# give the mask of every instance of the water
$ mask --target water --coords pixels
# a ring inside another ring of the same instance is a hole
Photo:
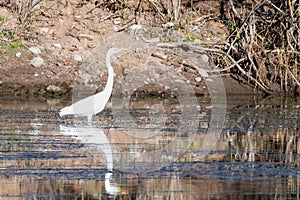
[[[300,103],[299,99],[289,99],[273,98],[263,99],[247,96],[242,98],[234,97],[227,98],[226,119],[224,127],[215,128],[211,133],[206,132],[212,119],[212,108],[208,99],[198,98],[200,107],[199,116],[191,114],[183,122],[193,124],[196,120],[199,125],[195,133],[190,134],[193,130],[190,126],[182,123],[182,113],[176,101],[164,100],[160,105],[156,99],[133,102],[130,106],[130,118],[116,117],[109,106],[104,112],[96,116],[92,125],[86,124],[85,119],[69,117],[62,119],[58,116],[57,110],[67,104],[53,101],[44,102],[35,100],[17,101],[0,100],[0,185],[0,199],[192,199],[300,199],[300,137]],[[213,149],[202,141],[209,141],[216,144]],[[139,126],[128,126],[133,122]],[[113,173],[108,172],[114,167]],[[219,132],[221,135],[212,135]],[[205,140],[210,137],[214,140]]]

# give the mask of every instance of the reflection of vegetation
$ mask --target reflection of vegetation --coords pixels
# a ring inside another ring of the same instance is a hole
[[[239,161],[264,162],[272,162],[285,163],[289,162],[295,164],[295,166],[300,166],[300,160],[298,155],[300,155],[300,150],[299,146],[300,142],[299,131],[300,127],[299,126],[300,110],[294,109],[292,104],[289,108],[282,105],[281,109],[271,105],[270,106],[262,105],[263,106],[258,106],[238,114],[232,110],[233,118],[228,121],[227,127],[233,130],[227,136],[229,142],[229,146],[232,153],[225,160],[233,162]]]

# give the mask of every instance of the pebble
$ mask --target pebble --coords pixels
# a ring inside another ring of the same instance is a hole
[[[136,32],[140,29],[142,29],[142,26],[138,24],[135,24],[131,26],[130,29],[130,36],[131,38],[135,38],[135,36]]]
[[[22,54],[20,53],[22,52],[18,52],[15,54],[17,58],[20,58]]]
[[[168,22],[164,24],[162,24],[163,28],[171,28],[175,25],[174,24],[173,22]]]
[[[74,56],[73,54],[73,59],[78,62],[82,62],[83,59],[82,56],[81,56],[77,54],[75,54]]]
[[[199,74],[203,77],[208,77],[209,76],[207,72],[206,71],[206,70],[199,68],[198,69]]]
[[[218,34],[217,30],[214,29],[211,31],[212,35],[217,35]]]
[[[201,82],[202,78],[200,77],[196,77],[195,80],[197,82]]]
[[[196,26],[200,26],[202,24],[198,21],[194,23]]]
[[[79,34],[78,37],[79,39],[83,39],[94,40],[94,37],[92,35],[84,34]]]
[[[173,69],[176,71],[174,72],[181,73],[182,71],[182,70],[179,66],[178,68]]]
[[[120,18],[116,18],[113,22],[114,25],[118,25],[121,24],[121,19]]]
[[[37,57],[33,58],[30,62],[31,65],[35,67],[39,67],[43,65],[44,64],[44,60],[40,57]]]
[[[36,71],[34,74],[35,77],[38,77],[39,75]]]
[[[0,81],[0,85],[4,84],[3,83],[3,81]]]
[[[57,43],[54,43],[53,46],[60,49],[62,48],[61,44]]]
[[[87,44],[88,48],[95,48],[96,46],[96,44],[94,43],[89,43]]]
[[[162,53],[156,52],[152,54],[152,56],[165,60],[169,57],[168,56]]]
[[[40,30],[41,35],[42,34],[44,34],[48,33],[49,29],[50,28],[44,27],[43,26]]]
[[[209,62],[209,58],[208,55],[204,54],[201,54],[200,58],[201,58],[204,63],[208,63]]]
[[[34,47],[30,47],[29,50],[31,52],[36,55],[41,54],[41,50],[36,46],[32,46]]]
[[[53,93],[60,92],[61,89],[57,86],[55,85],[48,85],[46,89],[47,91]]]

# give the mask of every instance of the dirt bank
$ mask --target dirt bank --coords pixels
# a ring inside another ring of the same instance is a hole
[[[25,0],[15,4],[12,0],[8,4],[3,3],[0,9],[1,39],[0,54],[0,96],[38,96],[44,98],[53,98],[70,97],[78,70],[88,57],[89,53],[108,37],[110,37],[119,32],[128,32],[130,25],[138,23],[146,27],[158,26],[167,29],[174,29],[177,24],[167,23],[160,18],[160,10],[154,11],[150,4],[140,5],[133,2],[125,4],[120,4],[96,1],[79,2],[71,0],[69,1],[42,1],[29,10]],[[219,11],[219,3],[215,3],[216,7],[212,7],[211,3],[203,3],[201,9],[198,10],[198,16],[193,16],[197,23],[186,27],[189,32],[181,31],[186,41],[194,42],[200,39],[204,42],[219,41],[225,39],[228,32],[225,26],[216,20],[205,20],[212,16],[205,11]],[[190,69],[173,59],[173,65],[182,69],[185,77],[193,87],[197,95],[206,95],[205,84],[195,69]],[[224,80],[228,94],[252,94],[253,90],[240,82],[225,75]],[[122,65],[115,69],[116,77],[120,77],[132,61],[124,60]],[[41,63],[32,63],[33,59],[38,57],[42,59]],[[28,50],[34,46],[37,50]],[[135,56],[140,57],[138,51]],[[134,13],[136,8],[139,12]],[[103,80],[105,82],[105,72]]]

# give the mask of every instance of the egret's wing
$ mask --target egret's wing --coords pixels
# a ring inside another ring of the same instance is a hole
[[[61,109],[60,112],[60,116],[69,115],[93,115],[95,112],[95,104],[96,106],[94,95],[90,96],[78,101],[71,105],[67,107]]]

